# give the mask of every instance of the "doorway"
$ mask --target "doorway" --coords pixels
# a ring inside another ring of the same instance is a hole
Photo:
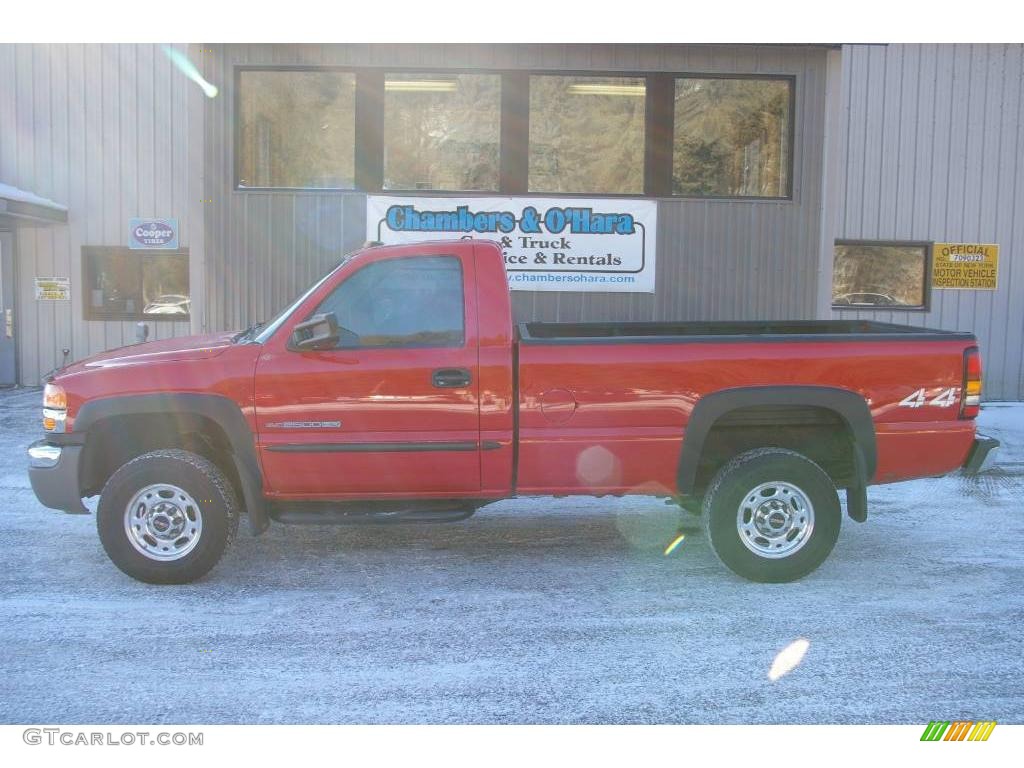
[[[14,235],[11,231],[0,231],[0,387],[16,386],[17,382],[15,335],[15,318]]]

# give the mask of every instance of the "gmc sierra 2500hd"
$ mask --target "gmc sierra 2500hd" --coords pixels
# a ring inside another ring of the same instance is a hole
[[[71,364],[50,378],[44,390],[44,438],[29,448],[31,484],[43,505],[71,512],[87,512],[81,498],[100,494],[96,517],[101,543],[120,570],[145,582],[184,583],[200,578],[219,561],[245,512],[255,534],[272,521],[318,523],[457,520],[494,500],[520,495],[661,495],[702,513],[712,548],[727,567],[748,579],[779,582],[801,578],[823,563],[838,537],[843,489],[851,519],[867,519],[866,486],[979,468],[997,442],[975,434],[982,385],[979,352],[973,335],[859,321],[792,322],[514,324],[501,249],[493,242],[464,240],[365,248],[351,255],[269,323],[249,330],[137,344]]]

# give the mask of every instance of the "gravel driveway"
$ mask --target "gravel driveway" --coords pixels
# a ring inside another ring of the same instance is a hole
[[[0,722],[95,723],[633,722],[652,723],[923,723],[935,719],[1024,720],[1024,405],[985,407],[980,424],[1004,444],[996,468],[977,479],[953,477],[869,489],[870,517],[863,525],[845,519],[837,547],[823,568],[797,584],[763,585],[744,582],[720,565],[697,530],[666,557],[680,520],[678,511],[655,499],[530,499],[493,504],[462,524],[364,528],[275,526],[256,539],[245,528],[222,563],[201,583],[180,587],[145,586],[123,575],[105,558],[91,516],[71,516],[41,508],[28,486],[24,449],[40,433],[40,391],[0,391],[0,479],[6,552],[0,582]],[[809,644],[801,664],[773,682],[767,675],[778,652],[801,638]]]

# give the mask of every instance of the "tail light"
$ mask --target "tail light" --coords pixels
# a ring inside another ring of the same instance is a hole
[[[965,350],[964,355],[963,395],[961,403],[960,419],[973,419],[979,414],[982,389],[982,371],[980,354],[977,347],[971,347]]]

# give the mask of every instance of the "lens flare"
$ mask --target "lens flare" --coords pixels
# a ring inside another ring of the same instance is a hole
[[[190,59],[182,52],[168,45],[163,45],[162,50],[176,67],[180,71],[188,78],[197,84],[203,91],[206,96],[212,99],[218,95],[218,88],[204,79]]]
[[[621,464],[619,460],[612,452],[600,445],[593,445],[581,451],[577,457],[576,466],[576,476],[582,485],[592,488],[605,488],[617,486],[621,483],[622,473]]]
[[[664,551],[664,556],[669,556],[682,544],[685,539],[685,534],[679,534],[668,546]]]
[[[655,553],[665,551],[666,542],[670,542],[677,538],[681,532],[679,512],[652,499],[650,505],[640,506],[628,503],[617,504],[614,521],[616,530],[631,547],[639,551]]]
[[[798,638],[781,650],[776,656],[768,673],[768,678],[773,682],[795,669],[801,662],[810,644],[806,638]]]

